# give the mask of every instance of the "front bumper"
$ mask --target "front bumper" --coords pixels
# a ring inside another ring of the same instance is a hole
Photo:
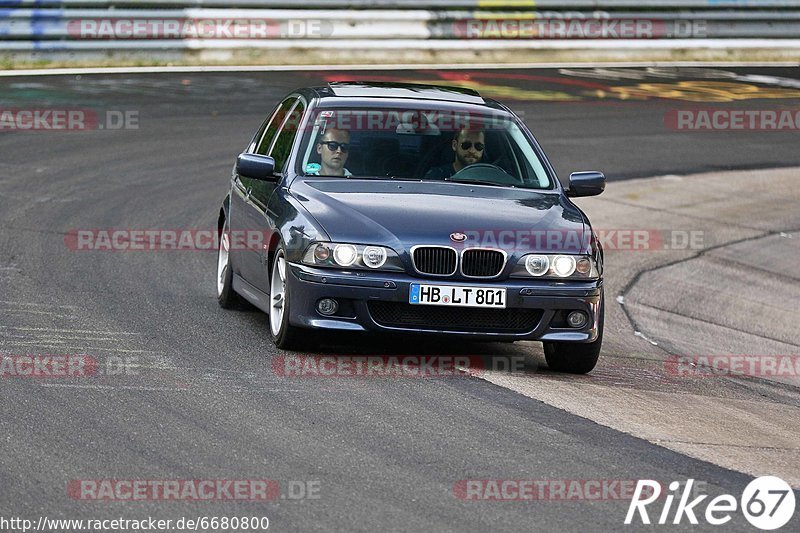
[[[413,277],[401,272],[344,271],[311,267],[299,264],[290,264],[289,289],[289,320],[292,325],[316,329],[453,335],[463,337],[502,340],[523,340],[593,342],[599,335],[599,309],[602,292],[602,280],[561,282],[530,279],[482,280],[447,280]],[[507,310],[417,305],[408,304],[411,283],[506,288]],[[316,301],[325,297],[336,299],[344,304],[340,309],[341,316],[324,316],[316,311]],[[579,329],[568,327],[563,322],[564,311],[581,310],[590,316],[586,326]]]

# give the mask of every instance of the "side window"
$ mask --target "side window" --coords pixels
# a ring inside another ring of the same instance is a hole
[[[270,115],[265,119],[257,132],[253,137],[246,151],[246,152],[251,153],[255,153],[255,149],[259,142],[263,137],[265,131],[267,127],[271,121],[272,116],[277,112],[277,106]]]
[[[305,108],[302,102],[298,102],[295,108],[291,111],[287,117],[284,125],[277,137],[270,153],[271,157],[275,160],[275,166],[276,172],[282,172],[284,166],[290,154],[290,151],[299,128]]]
[[[278,131],[286,116],[297,101],[297,97],[290,97],[280,104],[271,117],[262,126],[253,143],[251,150],[254,153],[266,155]],[[265,204],[272,189],[272,185],[266,182],[244,177],[239,177],[240,181],[245,188],[251,190],[251,197],[259,202]]]
[[[273,115],[261,137],[257,141],[255,153],[263,155],[267,155],[268,151],[277,132],[287,114],[297,101],[297,98],[289,98],[284,101]]]

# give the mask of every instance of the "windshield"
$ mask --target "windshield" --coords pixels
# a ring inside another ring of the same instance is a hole
[[[459,111],[429,109],[417,110],[384,108],[354,109],[317,109],[312,116],[301,143],[297,172],[303,175],[405,179],[458,182],[537,189],[552,189],[553,184],[536,152],[514,119],[506,113],[478,114],[471,110]]]

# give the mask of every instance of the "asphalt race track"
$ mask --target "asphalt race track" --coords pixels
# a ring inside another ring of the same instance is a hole
[[[800,102],[800,73],[797,68],[720,68],[433,71],[185,73],[0,77],[0,109],[87,109],[97,116],[97,126],[81,131],[0,131],[0,354],[86,354],[101,363],[101,371],[87,379],[0,378],[0,517],[163,519],[266,516],[275,531],[596,531],[621,529],[629,504],[625,499],[577,497],[524,501],[468,500],[459,492],[462,480],[617,480],[702,481],[708,493],[739,495],[753,476],[656,445],[630,431],[470,375],[429,378],[289,378],[274,370],[282,354],[268,342],[266,315],[253,310],[225,311],[218,306],[214,289],[216,251],[84,252],[70,250],[65,239],[75,229],[213,229],[234,160],[276,101],[294,88],[339,79],[433,82],[471,86],[520,112],[553,161],[562,181],[574,170],[603,170],[611,182],[653,176],[800,166],[797,130],[687,131],[676,126],[678,112],[708,110],[796,111]],[[328,354],[433,354],[526,356],[525,386],[538,391],[568,389],[571,382],[612,385],[648,396],[647,373],[665,354],[634,333],[618,305],[605,332],[607,339],[598,369],[587,377],[560,376],[546,371],[539,343],[482,344],[331,337],[318,350]],[[267,501],[85,500],[73,489],[80,480],[276,480],[282,492]],[[674,381],[663,390],[733,401],[765,398],[786,409],[800,408],[796,387],[751,380],[709,380],[701,384]],[[753,530],[739,512],[723,530]],[[604,411],[603,397],[598,398],[586,411]],[[673,529],[698,529],[684,521]],[[786,341],[799,354],[796,336]]]

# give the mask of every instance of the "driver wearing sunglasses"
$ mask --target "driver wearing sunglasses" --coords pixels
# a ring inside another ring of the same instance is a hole
[[[306,175],[312,175],[343,176],[350,176],[351,174],[344,166],[348,158],[350,146],[350,136],[348,131],[334,128],[329,128],[317,142],[316,151],[320,156],[320,164],[311,163],[306,166]]]
[[[452,148],[455,155],[455,162],[431,168],[425,175],[425,179],[434,179],[443,180],[452,176],[457,172],[467,166],[480,162],[483,157],[485,148],[485,136],[483,131],[479,130],[470,131],[469,129],[463,128],[454,137],[452,143]]]

